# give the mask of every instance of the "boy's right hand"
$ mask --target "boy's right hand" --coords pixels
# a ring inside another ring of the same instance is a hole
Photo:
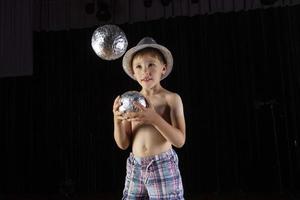
[[[113,109],[114,119],[119,120],[117,121],[122,121],[127,119],[125,118],[124,118],[123,114],[124,113],[119,111],[119,107],[121,106],[120,96],[119,96],[114,100]]]

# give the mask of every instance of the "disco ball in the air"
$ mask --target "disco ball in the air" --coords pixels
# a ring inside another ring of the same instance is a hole
[[[92,36],[91,43],[93,49],[96,54],[101,58],[105,60],[113,60],[117,59],[122,56],[125,52],[127,48],[128,42],[125,34],[118,26],[114,25],[103,25],[105,26],[101,26],[95,30]]]

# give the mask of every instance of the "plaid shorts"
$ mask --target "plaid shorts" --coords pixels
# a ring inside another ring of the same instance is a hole
[[[176,152],[172,149],[168,150],[168,151],[158,155],[140,158],[135,156],[131,153],[127,160],[126,174],[125,185],[123,192],[123,200],[135,200],[139,199],[162,200],[183,200],[183,190],[182,181],[180,173],[178,166],[178,158]]]

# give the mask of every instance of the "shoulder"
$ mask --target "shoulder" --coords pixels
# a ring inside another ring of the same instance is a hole
[[[176,106],[181,106],[182,104],[182,100],[179,94],[174,92],[168,91],[166,91],[165,94],[166,101],[167,101],[169,105],[173,107],[173,106],[178,107]]]

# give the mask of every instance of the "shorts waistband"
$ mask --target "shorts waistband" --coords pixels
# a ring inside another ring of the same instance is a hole
[[[157,155],[150,156],[144,157],[140,157],[133,155],[132,151],[130,154],[130,157],[136,162],[141,165],[147,164],[151,162],[152,161],[157,161],[167,159],[173,156],[175,155],[173,154],[176,154],[174,150],[172,148],[167,151]]]

